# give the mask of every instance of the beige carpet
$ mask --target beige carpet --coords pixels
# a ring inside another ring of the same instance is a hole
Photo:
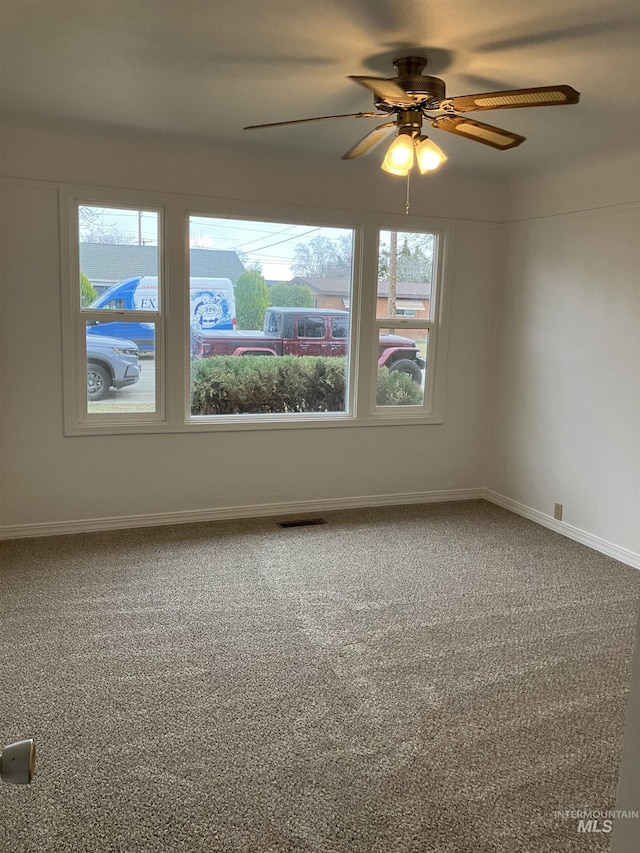
[[[0,787],[0,850],[10,853],[181,851],[260,853],[526,853],[608,850],[609,835],[579,831],[577,819],[556,817],[554,811],[614,808],[634,626],[640,592],[640,573],[488,503],[472,502],[325,513],[326,525],[281,529],[273,519],[191,525],[8,542],[0,544],[0,738],[3,743],[30,735],[38,740],[37,780],[31,787]]]

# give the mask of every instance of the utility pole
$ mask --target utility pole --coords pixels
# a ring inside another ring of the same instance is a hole
[[[390,231],[390,251],[389,262],[388,285],[388,317],[395,317],[396,313],[397,277],[397,254],[398,236],[397,231]]]

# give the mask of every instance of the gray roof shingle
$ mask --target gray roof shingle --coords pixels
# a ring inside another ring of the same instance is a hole
[[[136,275],[156,276],[158,271],[158,250],[156,246],[89,243],[80,243],[79,249],[80,269],[92,283],[111,284]],[[229,278],[234,285],[245,269],[236,252],[196,248],[190,250],[191,272],[192,277],[216,277]]]
[[[309,286],[313,293],[329,296],[348,296],[350,291],[350,282],[346,279],[339,280],[296,276],[291,283]],[[403,299],[426,299],[430,297],[431,287],[429,283],[419,282],[406,282],[398,281],[396,287],[397,297]],[[377,297],[386,297],[388,293],[388,280],[378,280]]]

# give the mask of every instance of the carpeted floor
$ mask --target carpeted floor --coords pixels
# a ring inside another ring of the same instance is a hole
[[[327,525],[281,529],[273,518],[13,541],[0,544],[0,738],[2,743],[32,735],[38,742],[37,778],[32,787],[0,787],[0,850],[13,853],[137,853],[143,851],[234,853],[553,853],[608,850],[608,834],[579,832],[577,819],[557,817],[555,811],[614,808],[634,628],[640,591],[640,573],[497,507],[482,501],[324,513]]]

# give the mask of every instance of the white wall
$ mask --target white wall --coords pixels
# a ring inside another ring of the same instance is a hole
[[[524,177],[509,187],[448,169],[412,183],[412,215],[455,221],[445,421],[443,425],[226,434],[63,437],[59,259],[57,191],[60,182],[194,194],[210,198],[289,204],[292,215],[306,207],[398,213],[404,209],[405,183],[382,173],[374,159],[316,162],[301,156],[291,164],[285,181],[281,157],[267,148],[259,161],[238,149],[230,151],[197,141],[126,134],[99,128],[15,126],[4,130],[2,173],[10,177],[2,192],[2,415],[0,532],[16,535],[46,525],[158,514],[211,512],[299,502],[371,500],[487,487],[491,496],[540,520],[550,519],[555,501],[564,503],[564,530],[588,533],[594,543],[611,544],[637,558],[640,551],[640,356],[637,162],[633,159],[583,164],[558,174]],[[308,474],[309,456],[334,460]]]
[[[483,487],[496,274],[501,253],[504,210],[504,187],[494,182],[457,175],[454,171],[414,181],[412,213],[456,220],[446,396],[444,425],[196,434],[69,437],[63,436],[58,211],[58,182],[152,190],[291,205],[292,217],[300,207],[403,212],[405,183],[382,173],[375,163],[315,162],[302,158],[291,164],[285,181],[280,156],[267,150],[259,162],[239,150],[229,151],[192,141],[120,134],[96,129],[15,126],[4,131],[3,173],[9,177],[3,189],[1,236],[3,305],[0,350],[2,360],[1,533],[19,535],[88,522],[177,513],[201,513],[310,501],[362,501]]]
[[[497,321],[496,378],[486,484],[495,493],[537,513],[552,517],[555,501],[564,504],[563,524],[638,555],[640,551],[640,234],[638,178],[640,167],[636,156],[612,162],[578,164],[563,173],[522,179],[513,186],[508,218],[506,270]]]

